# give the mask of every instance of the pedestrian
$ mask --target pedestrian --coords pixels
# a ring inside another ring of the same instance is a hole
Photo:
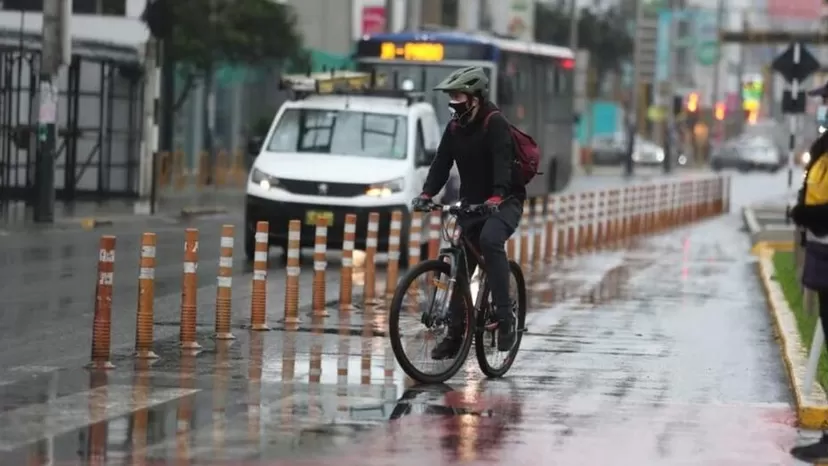
[[[810,148],[811,159],[807,165],[803,185],[799,192],[797,202],[790,212],[793,222],[805,230],[804,241],[804,263],[802,277],[802,286],[815,292],[818,298],[819,314],[824,334],[828,335],[828,132],[823,132]],[[824,431],[819,442],[795,447],[791,450],[791,454],[799,460],[811,463],[828,461],[828,431]],[[824,103],[828,103],[828,83],[826,85],[809,93],[810,95],[821,97]]]

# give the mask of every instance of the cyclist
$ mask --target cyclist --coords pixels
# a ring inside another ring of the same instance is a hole
[[[449,95],[452,118],[443,134],[438,150],[429,170],[421,195],[411,201],[414,208],[425,208],[446,183],[453,163],[456,163],[460,179],[459,195],[462,200],[470,204],[486,204],[492,215],[470,231],[464,231],[470,241],[478,246],[485,260],[498,327],[498,351],[509,351],[515,340],[514,318],[509,293],[510,272],[504,244],[517,228],[521,218],[526,192],[520,173],[516,167],[517,161],[508,122],[493,103],[487,100],[489,79],[481,67],[466,67],[453,72],[433,89]],[[462,294],[458,292],[453,294],[448,335],[433,350],[431,356],[434,360],[450,359],[455,357],[462,345],[465,326]],[[474,256],[468,253],[468,269],[459,271],[470,276],[477,264],[472,263]]]

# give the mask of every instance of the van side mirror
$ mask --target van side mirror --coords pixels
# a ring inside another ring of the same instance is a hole
[[[416,163],[416,167],[426,167],[430,166],[437,154],[437,151],[432,149],[423,149],[420,154]]]

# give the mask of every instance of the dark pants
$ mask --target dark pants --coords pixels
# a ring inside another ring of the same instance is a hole
[[[827,339],[828,337],[828,290],[821,290],[816,293],[818,297],[819,314],[820,316],[823,329]]]
[[[505,243],[518,227],[522,215],[523,205],[518,199],[510,198],[501,203],[499,210],[483,222],[478,222],[464,231],[467,238],[478,248],[484,259],[487,276],[497,317],[501,319],[507,316],[511,309],[511,302],[509,294],[510,272],[505,249]],[[461,293],[455,290],[451,305],[453,330],[462,332],[464,326],[463,317],[464,301]],[[460,267],[459,274],[465,279],[469,278],[477,265],[474,254],[470,251],[466,251],[466,255],[468,268]]]

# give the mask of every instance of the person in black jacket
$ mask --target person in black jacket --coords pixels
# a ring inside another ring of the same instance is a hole
[[[486,204],[490,208],[491,216],[474,228],[465,231],[468,238],[477,243],[485,260],[493,303],[498,321],[498,351],[509,351],[515,342],[515,304],[509,297],[510,272],[504,244],[517,228],[521,218],[526,192],[518,167],[508,121],[502,115],[494,104],[486,100],[489,80],[481,67],[468,67],[453,72],[433,89],[449,94],[452,119],[444,133],[435,158],[432,163],[421,193],[412,203],[415,209],[427,205],[446,183],[453,163],[457,165],[460,180],[459,197],[468,204]],[[460,293],[454,293],[451,305],[452,315],[448,335],[432,352],[432,359],[452,359],[460,349],[464,332],[463,309],[464,303]],[[467,253],[469,269],[459,271],[470,276],[476,266],[473,255]]]

